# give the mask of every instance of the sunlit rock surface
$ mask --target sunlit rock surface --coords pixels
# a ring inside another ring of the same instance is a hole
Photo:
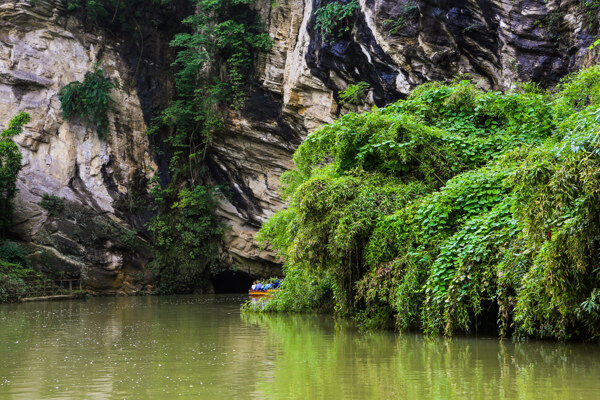
[[[135,86],[131,87],[129,70],[113,46],[102,37],[85,33],[75,20],[65,18],[60,2],[39,0],[34,8],[29,1],[0,1],[0,126],[4,127],[11,117],[19,111],[31,113],[32,121],[16,139],[23,154],[23,169],[19,176],[13,232],[18,239],[29,242],[31,265],[54,276],[83,277],[90,290],[129,293],[142,289],[147,277],[143,271],[150,256],[149,247],[115,208],[115,202],[124,199],[133,188],[146,185],[156,167],[150,156],[149,143],[145,132],[146,126]],[[57,91],[70,82],[81,79],[99,61],[118,89],[113,91],[115,111],[110,114],[110,130],[107,141],[100,140],[93,129],[88,129],[83,121],[76,119],[65,120],[61,114]],[[65,210],[58,216],[52,216],[38,204],[45,193],[65,198]]]

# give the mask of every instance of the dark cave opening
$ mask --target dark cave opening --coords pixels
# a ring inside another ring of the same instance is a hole
[[[214,287],[214,291],[216,294],[235,293],[247,293],[251,286],[254,280],[252,276],[245,272],[241,271],[224,271],[212,277],[212,282]]]

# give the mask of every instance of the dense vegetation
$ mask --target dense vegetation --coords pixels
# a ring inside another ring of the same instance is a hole
[[[31,290],[35,286],[44,280],[43,275],[29,268],[24,252],[18,244],[10,241],[0,241],[0,303],[7,302],[16,302],[27,295]]]
[[[351,105],[360,105],[364,103],[367,94],[370,87],[369,83],[363,82],[358,82],[360,83],[350,85],[344,90],[343,90],[338,93],[340,102],[345,103]]]
[[[170,44],[177,51],[174,64],[176,95],[170,105],[156,118],[149,131],[153,136],[165,138],[162,148],[169,160],[169,169],[153,182],[154,216],[148,227],[153,236],[155,251],[154,268],[161,276],[160,291],[164,293],[175,292],[189,292],[202,287],[211,272],[218,268],[218,244],[224,228],[214,213],[218,197],[227,191],[208,185],[205,164],[206,151],[213,135],[222,129],[224,116],[228,107],[238,108],[243,104],[246,78],[251,72],[255,53],[269,49],[271,42],[270,37],[264,33],[257,14],[252,8],[253,0],[190,0],[194,13],[183,20],[185,31],[176,35]],[[139,27],[139,19],[143,17],[146,9],[169,4],[171,0],[137,0],[130,2],[115,0],[63,0],[68,9],[101,26],[125,32],[132,21]],[[63,111],[81,114],[88,106],[93,112],[92,122],[102,127],[110,102],[91,102],[84,101],[69,108],[63,107]],[[85,89],[85,93],[90,93],[86,85],[76,82],[73,89]],[[72,102],[66,95],[72,93],[64,90],[61,99]],[[102,118],[96,118],[96,111],[101,111]]]
[[[335,40],[343,37],[345,33],[349,32],[353,26],[354,18],[359,7],[357,0],[343,1],[334,0],[318,8],[315,12],[315,26],[320,32],[324,40],[328,43],[333,43]]]
[[[414,0],[407,0],[399,5],[399,9],[400,13],[396,19],[389,19],[384,21],[384,25],[388,30],[388,35],[396,35],[401,33],[406,27],[418,22],[419,16],[419,10],[418,3]]]
[[[384,326],[392,321],[399,330],[420,329],[431,334],[448,334],[491,328],[503,335],[512,334],[561,339],[577,338],[592,339],[600,338],[600,90],[600,65],[568,77],[552,94],[528,83],[509,93],[482,92],[466,80],[452,84],[429,83],[416,88],[406,100],[359,115],[351,113],[309,135],[294,155],[295,169],[282,176],[283,192],[290,206],[274,215],[262,228],[258,239],[271,245],[284,257],[286,277],[281,291],[269,301],[247,306],[261,311],[301,311],[334,309],[340,314],[351,314],[365,327]]]

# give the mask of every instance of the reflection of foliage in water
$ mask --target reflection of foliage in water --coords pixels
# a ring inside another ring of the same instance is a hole
[[[85,302],[70,302],[5,305],[0,308],[0,390],[9,396],[17,391],[25,398],[153,398],[168,400],[172,398],[203,399],[378,399],[506,399],[587,399],[595,397],[600,359],[600,347],[579,345],[559,345],[541,342],[516,343],[472,338],[428,339],[420,335],[399,336],[389,332],[373,332],[361,334],[346,320],[334,320],[324,316],[252,314],[238,316],[239,303],[208,297],[148,297],[91,299]],[[11,380],[11,385],[3,385],[5,378]]]
[[[258,385],[260,393],[271,394],[271,398],[289,398],[434,399],[492,398],[511,399],[580,399],[593,392],[594,371],[597,366],[597,349],[583,345],[559,345],[541,342],[518,343],[505,341],[465,338],[430,338],[414,334],[400,336],[389,332],[371,332],[360,334],[348,323],[311,315],[279,315],[254,313],[241,315],[247,325],[258,326],[267,331],[265,338],[269,348],[279,350],[274,358],[273,375],[265,376]],[[573,375],[583,384],[575,389],[572,384]]]

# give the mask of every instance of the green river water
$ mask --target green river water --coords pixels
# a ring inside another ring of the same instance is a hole
[[[232,296],[95,298],[85,301],[0,305],[0,399],[358,399],[600,399],[600,345],[566,344],[533,341],[518,343],[490,338],[427,339],[419,334],[399,335],[389,332],[361,334],[347,324],[338,325],[331,317],[287,315],[241,315],[239,309],[243,298]]]

